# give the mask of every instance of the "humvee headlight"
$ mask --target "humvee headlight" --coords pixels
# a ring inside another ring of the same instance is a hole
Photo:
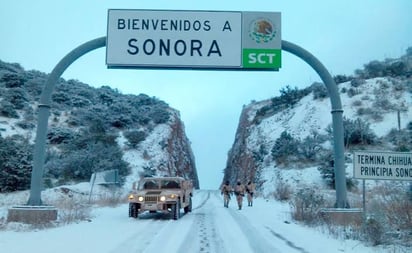
[[[172,199],[176,198],[176,195],[175,194],[171,194],[170,196]]]
[[[133,194],[130,194],[128,197],[129,200],[133,200],[134,198]]]
[[[138,201],[142,202],[143,200],[144,202],[144,197],[143,196],[139,196],[138,199]]]
[[[164,202],[165,200],[166,202],[166,196],[160,196],[160,201]]]

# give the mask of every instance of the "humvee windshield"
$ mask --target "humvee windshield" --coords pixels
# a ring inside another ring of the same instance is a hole
[[[143,189],[157,189],[159,188],[158,183],[156,180],[148,180],[147,182],[146,180],[140,188]]]
[[[163,180],[165,181],[161,181],[161,188],[164,189],[178,189],[180,188],[179,184],[180,183],[174,180]]]
[[[139,189],[142,190],[142,189],[146,190],[159,189],[159,183],[160,185],[160,189],[180,189],[180,182],[177,180],[145,180],[142,185],[139,185]]]

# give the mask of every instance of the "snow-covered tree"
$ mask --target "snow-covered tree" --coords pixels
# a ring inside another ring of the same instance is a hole
[[[10,192],[20,190],[25,190],[29,188],[30,184],[32,165],[31,167],[32,155],[32,146],[30,145],[28,140],[20,136],[16,136],[3,138],[0,135],[0,192]]]
[[[274,145],[271,151],[271,154],[274,160],[278,163],[283,163],[288,161],[290,157],[296,156],[298,152],[298,140],[296,139],[290,134],[286,131],[283,131],[278,139],[276,140]]]

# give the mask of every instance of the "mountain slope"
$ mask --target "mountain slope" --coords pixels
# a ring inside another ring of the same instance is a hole
[[[229,153],[224,180],[228,179],[233,182],[238,179],[245,181],[249,179],[264,182],[264,176],[258,178],[263,172],[282,165],[275,161],[271,153],[276,142],[285,131],[295,139],[302,141],[308,137],[328,135],[330,130],[328,126],[332,121],[330,101],[328,97],[316,98],[315,89],[310,87],[309,92],[292,105],[282,106],[275,105],[274,99],[251,103],[243,108],[240,119],[234,143]],[[406,129],[412,118],[412,102],[410,88],[406,80],[394,78],[373,78],[363,82],[349,81],[339,84],[340,95],[344,112],[343,117],[349,120],[360,119],[367,124],[380,141],[394,129],[398,129],[398,122],[401,129]],[[386,142],[382,145],[371,147],[375,149],[390,148],[394,149],[393,143]],[[320,143],[324,148],[332,150],[330,139]],[[308,167],[319,165],[322,161],[314,161]],[[290,167],[296,167],[292,163]],[[305,167],[303,164],[297,167]]]
[[[53,92],[47,139],[47,154],[45,168],[45,180],[48,187],[74,182],[88,181],[92,173],[117,168],[122,181],[138,180],[139,176],[150,175],[176,175],[192,179],[196,189],[199,185],[193,153],[178,111],[170,107],[164,102],[146,95],[125,95],[107,86],[103,86],[97,89],[76,80],[68,80],[60,79]],[[37,106],[47,75],[34,70],[26,71],[18,64],[11,64],[0,61],[0,156],[4,151],[5,157],[0,165],[3,172],[14,171],[0,174],[1,179],[0,192],[28,189],[30,180],[30,173],[20,173],[19,160],[31,160],[37,121]],[[22,153],[22,157],[13,157],[6,154],[11,147]],[[135,157],[141,157],[144,162],[136,163],[128,159],[131,155]],[[17,174],[19,179],[12,180]]]

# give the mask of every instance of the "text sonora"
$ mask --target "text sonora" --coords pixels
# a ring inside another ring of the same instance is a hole
[[[191,39],[193,40],[184,40],[160,39],[157,41],[150,39],[143,40],[140,44],[138,39],[134,38],[129,39],[127,52],[132,55],[144,54],[145,55],[151,55],[168,56],[173,55],[182,56],[186,55],[195,56],[205,56],[209,57],[213,55],[221,57],[222,55],[218,44],[216,40],[209,41],[206,46],[201,40]]]

